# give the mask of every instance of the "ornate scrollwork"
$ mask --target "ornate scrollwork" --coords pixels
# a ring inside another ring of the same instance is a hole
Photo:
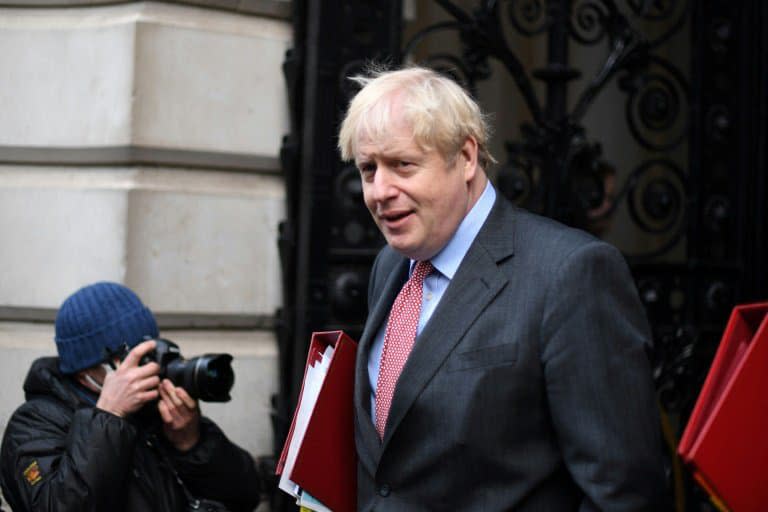
[[[666,151],[677,147],[687,135],[688,87],[687,82],[678,69],[662,58],[649,56],[646,65],[632,69],[619,80],[620,88],[627,93],[625,112],[629,128],[637,142],[647,149],[654,151]]]
[[[634,14],[644,19],[653,21],[667,19],[671,17],[678,11],[679,4],[684,4],[685,2],[674,0],[627,0],[628,5]]]
[[[581,0],[574,7],[570,23],[570,31],[571,35],[574,39],[582,44],[588,45],[595,44],[605,37],[610,26],[610,21],[612,17],[616,15],[616,10],[612,3],[599,0]]]
[[[649,48],[659,47],[680,30],[685,23],[688,10],[688,2],[685,0],[627,0],[627,3],[633,15],[645,21],[665,27],[659,34],[652,37],[648,34],[647,41]]]
[[[572,9],[570,25],[571,36],[582,45],[595,44],[603,39],[607,35],[614,39],[624,25],[632,25],[613,0],[577,0]],[[688,8],[686,1],[666,0],[659,1],[647,0],[627,0],[628,9],[623,10],[633,18],[642,20],[646,26],[650,23],[654,26],[643,33],[645,44],[650,48],[655,48],[662,44],[679,31],[685,22]]]
[[[691,407],[690,401],[691,389],[697,383],[695,366],[697,338],[696,330],[690,326],[680,327],[673,329],[668,326],[666,328],[658,329],[654,336],[657,341],[654,353],[654,376],[657,387],[657,395],[665,411],[678,412]],[[653,286],[649,283],[642,283],[641,286],[645,285]]]
[[[489,57],[498,59],[506,68],[513,78],[525,101],[532,116],[537,123],[543,122],[543,113],[531,81],[517,55],[512,51],[505,38],[498,3],[492,0],[486,1],[471,15],[448,0],[436,0],[455,21],[441,22],[420,31],[405,44],[402,56],[403,61],[411,60],[412,55],[420,42],[437,32],[448,30],[455,30],[464,44],[464,50],[461,56],[444,53],[429,56],[421,62],[426,65],[432,65],[441,70],[458,77],[474,94],[476,81],[487,79],[490,75]]]
[[[679,168],[668,160],[654,160],[643,163],[638,169],[633,172],[628,181],[628,201],[632,218],[641,229],[649,233],[662,233],[667,231],[679,222],[683,209],[683,202],[685,193],[684,176]]]
[[[550,27],[551,21],[547,14],[543,0],[511,0],[507,6],[507,17],[514,28],[520,33],[527,36],[533,36],[547,31]]]
[[[628,254],[628,258],[633,261],[649,260],[665,253],[679,242],[685,233],[687,213],[688,181],[686,175],[680,167],[669,159],[655,159],[644,162],[631,173],[616,200],[626,197],[630,219],[644,232],[656,235],[663,235],[664,240],[659,246],[639,254]]]
[[[521,126],[521,140],[507,142],[507,161],[498,172],[498,187],[514,202],[576,224],[604,197],[599,168],[602,164],[600,145],[590,142],[583,124],[584,116],[599,95],[614,78],[626,96],[625,113],[630,133],[641,147],[658,154],[631,174],[615,203],[626,199],[631,218],[641,230],[654,235],[663,235],[668,242],[641,257],[657,256],[677,243],[682,236],[686,202],[686,180],[681,168],[662,154],[679,147],[687,135],[688,85],[682,73],[667,60],[652,53],[653,47],[679,30],[687,8],[686,1],[629,0],[621,10],[614,0],[536,0],[480,1],[471,14],[447,0],[435,0],[451,18],[420,31],[405,47],[405,55],[411,55],[419,43],[436,32],[451,30],[458,32],[463,48],[461,55],[437,54],[424,58],[423,62],[453,75],[474,93],[476,82],[490,76],[489,60],[495,59],[504,65],[514,80],[531,114],[532,121]],[[560,112],[555,112],[550,104],[543,106],[533,89],[533,78],[546,81],[548,93],[559,90],[562,98],[568,84],[579,72],[568,65],[568,39],[590,46],[605,40],[608,50],[601,65],[577,96],[570,112],[565,102],[556,103]],[[522,35],[531,36],[547,33],[561,44],[560,48],[551,47],[548,66],[527,72],[506,39],[502,20]],[[628,17],[641,19],[662,31],[659,38],[637,30]],[[721,126],[723,116],[717,117],[712,126]]]
[[[507,157],[506,161],[497,174],[497,185],[502,193],[517,205],[534,209],[538,199],[537,194],[540,190],[542,172],[539,160],[532,157],[532,153],[524,149],[518,144],[507,142],[505,146]]]

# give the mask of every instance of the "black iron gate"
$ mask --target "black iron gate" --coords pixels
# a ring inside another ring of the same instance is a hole
[[[494,62],[511,77],[528,112],[517,139],[506,141],[506,155],[494,178],[498,189],[519,205],[603,235],[606,221],[624,212],[624,240],[642,241],[621,248],[631,266],[655,333],[655,382],[669,428],[671,452],[695,400],[733,305],[768,298],[768,218],[765,144],[768,140],[768,4],[760,0],[729,1],[725,0],[522,0],[465,2],[435,1],[445,16],[401,42],[402,2],[304,0],[293,3],[295,46],[286,57],[285,70],[291,101],[292,132],[285,138],[282,155],[287,195],[287,216],[279,231],[285,305],[279,314],[280,392],[275,399],[275,451],[281,447],[299,388],[310,332],[341,328],[358,336],[364,320],[368,269],[382,241],[363,205],[357,171],[340,163],[335,147],[337,126],[352,90],[346,78],[370,60],[399,61],[413,59],[452,74],[476,94],[478,83],[494,79]],[[588,115],[608,86],[617,87],[622,97],[615,106],[624,112],[625,130],[640,155],[621,170],[606,156],[619,151],[596,137]],[[706,500],[670,456],[676,510],[707,510]],[[508,42],[510,34],[546,41],[546,57],[540,62],[524,63]],[[460,49],[457,53],[420,51],[420,46],[438,33],[454,33]],[[571,64],[574,51],[588,52],[592,66],[588,72]]]
[[[299,0],[293,2],[294,48],[287,53],[284,69],[290,99],[291,133],[284,137],[281,156],[286,185],[286,220],[280,224],[278,241],[282,270],[283,307],[277,314],[277,333],[279,349],[279,394],[273,398],[274,451],[278,457],[287,433],[300,388],[311,333],[315,331],[343,329],[357,338],[361,333],[366,311],[366,293],[369,268],[383,242],[364,205],[357,170],[343,165],[336,149],[336,133],[346,106],[353,92],[345,78],[362,70],[368,60],[392,60],[399,54],[401,9],[400,2]],[[277,492],[271,499],[273,511],[296,509]]]

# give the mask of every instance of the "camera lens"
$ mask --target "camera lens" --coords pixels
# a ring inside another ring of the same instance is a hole
[[[210,402],[225,402],[231,399],[229,393],[234,383],[234,373],[231,367],[232,356],[228,354],[206,354],[188,360],[178,359],[169,363],[166,370],[167,377],[176,385],[182,387],[194,398]]]
[[[201,385],[201,399],[209,401],[228,401],[230,398],[229,394],[234,382],[234,374],[231,368],[231,363],[232,357],[227,354],[221,354],[217,355],[206,355],[199,357],[196,367],[203,369],[198,375],[198,380],[205,385]]]

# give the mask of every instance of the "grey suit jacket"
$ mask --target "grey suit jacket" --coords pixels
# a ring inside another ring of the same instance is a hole
[[[618,511],[659,510],[665,485],[658,414],[646,349],[651,341],[644,313],[623,258],[617,250],[587,234],[520,210],[499,197],[427,325],[419,336],[396,387],[382,443],[371,421],[367,362],[373,337],[388,315],[391,304],[407,277],[408,261],[386,246],[372,268],[369,293],[369,316],[358,350],[355,390],[355,438],[358,455],[358,505],[360,510],[509,510],[542,511],[593,510]]]

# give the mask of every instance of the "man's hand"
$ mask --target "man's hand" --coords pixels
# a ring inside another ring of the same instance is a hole
[[[151,340],[140,343],[132,349],[115,371],[106,375],[96,407],[121,417],[125,417],[141,408],[145,403],[157,399],[159,395],[157,388],[160,381],[158,375],[160,371],[159,365],[154,362],[139,366],[139,362],[143,356],[155,349],[155,341]]]
[[[164,434],[177,450],[185,453],[196,445],[200,437],[200,412],[197,401],[192,398],[183,388],[174,386],[170,380],[164,378],[159,387],[160,399],[158,403],[158,408],[164,424],[163,426]]]

